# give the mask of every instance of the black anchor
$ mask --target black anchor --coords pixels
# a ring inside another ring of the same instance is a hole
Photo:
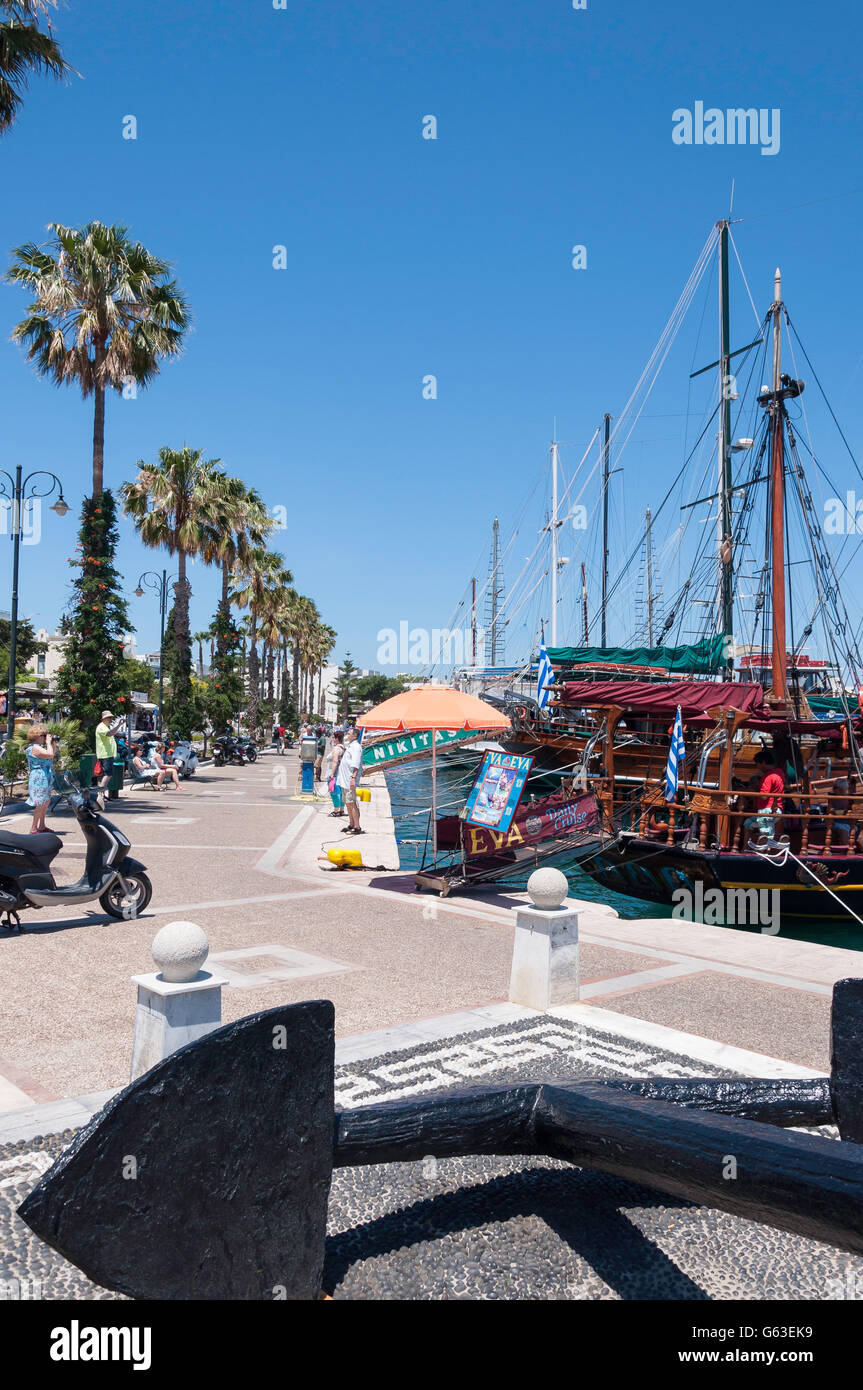
[[[448,1092],[417,1100],[382,1103],[340,1113],[334,1111],[334,1009],[330,1001],[313,1001],[254,1014],[176,1052],[113,1098],[74,1140],[21,1205],[19,1214],[37,1234],[99,1284],[139,1299],[308,1299],[320,1293],[332,1167],[472,1154],[541,1154],[620,1176],[678,1198],[710,1206],[863,1254],[863,980],[850,979],[834,986],[831,1078],[764,1080],[710,1079],[516,1084]],[[782,1126],[838,1123],[842,1141],[783,1131]],[[724,1176],[729,1155],[736,1160],[736,1178]]]

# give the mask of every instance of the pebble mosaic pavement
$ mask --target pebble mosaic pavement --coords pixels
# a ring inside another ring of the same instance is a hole
[[[863,1260],[818,1243],[703,1207],[693,1206],[618,1179],[548,1159],[471,1157],[336,1170],[332,1182],[324,1286],[335,1299],[531,1299],[580,1300],[863,1299]],[[564,1080],[579,1077],[719,1075],[719,1069],[640,1043],[557,1019],[529,1019],[336,1068],[337,1104],[345,1107],[468,1085],[542,1078]],[[0,1149],[0,1298],[99,1299],[118,1297],[98,1287],[33,1236],[15,1214],[16,1206],[73,1136],[69,1131]]]

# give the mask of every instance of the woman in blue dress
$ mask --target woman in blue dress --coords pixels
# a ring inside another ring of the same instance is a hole
[[[45,831],[45,820],[54,784],[53,765],[54,748],[53,737],[44,724],[33,724],[27,734],[28,746],[26,754],[29,773],[28,792],[28,803],[33,809],[33,819],[29,833],[41,833]]]

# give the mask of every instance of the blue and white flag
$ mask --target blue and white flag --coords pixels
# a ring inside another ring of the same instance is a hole
[[[665,800],[673,803],[677,794],[680,763],[684,760],[686,751],[684,740],[680,706],[678,705],[672,731],[666,771],[665,788]]]
[[[553,669],[547,653],[544,638],[540,645],[537,681],[537,703],[540,708],[545,708],[548,702],[551,686],[553,682]]]

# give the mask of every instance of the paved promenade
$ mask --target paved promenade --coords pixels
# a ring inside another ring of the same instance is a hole
[[[542,1015],[507,1002],[516,893],[438,897],[416,893],[411,875],[400,872],[384,777],[374,775],[361,838],[343,837],[326,801],[299,795],[297,757],[266,754],[253,768],[203,769],[179,792],[126,794],[109,809],[152,874],[154,901],[141,920],[120,924],[87,910],[66,921],[56,912],[30,913],[23,934],[0,936],[0,1277],[17,1297],[106,1297],[23,1226],[14,1209],[70,1138],[129,1076],[135,993],[130,976],[150,970],[154,931],[171,919],[194,919],[212,943],[208,968],[224,976],[224,1021],[281,1003],[328,996],[337,1006],[336,1103],[344,1108],[465,1085],[541,1076],[814,1075],[829,1068],[829,997],[833,980],[863,972],[863,957],[856,952],[670,920],[623,921],[603,905],[584,903],[580,919],[582,1000]],[[863,1287],[863,1263],[822,1245],[549,1160],[468,1158],[340,1171],[332,1184],[325,1285],[335,1298],[858,1298]],[[70,881],[80,874],[84,846],[73,816],[52,820],[65,842],[59,876]],[[326,859],[329,846],[362,848],[363,870],[336,870]],[[26,820],[4,815],[4,824],[24,830]]]
[[[325,799],[310,802],[298,796],[296,757],[267,754],[252,768],[203,769],[178,792],[127,792],[109,809],[150,871],[154,886],[152,906],[140,920],[120,924],[86,908],[67,921],[50,909],[24,915],[25,932],[0,936],[3,1006],[0,1021],[0,1113],[116,1088],[128,1080],[135,991],[129,977],[151,968],[150,945],[156,929],[170,919],[198,921],[211,939],[210,966],[230,981],[222,996],[225,1021],[281,1003],[320,995],[334,999],[339,1038],[383,1031],[499,1003],[507,998],[516,894],[439,898],[415,892],[411,875],[394,872],[397,856],[382,775],[371,778],[372,800],[363,810],[364,837],[343,837]],[[665,919],[627,922],[601,906],[586,904],[581,918],[583,1005],[616,1014],[621,1032],[665,1028],[711,1041],[715,1058],[726,1045],[817,1072],[828,1068],[830,990],[834,980],[863,971],[863,957],[856,952]],[[58,871],[70,881],[81,873],[83,842],[74,818],[66,813],[51,822],[65,840]],[[361,847],[368,872],[337,871],[325,862],[329,846]],[[23,830],[25,819],[6,815],[3,823]]]

